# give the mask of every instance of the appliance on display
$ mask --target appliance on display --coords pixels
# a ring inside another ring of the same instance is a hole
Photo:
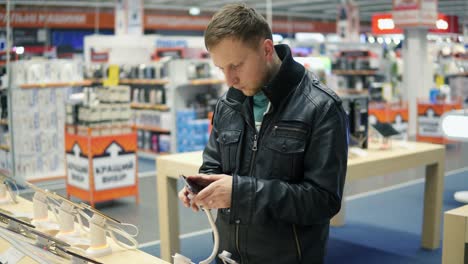
[[[18,187],[15,180],[12,178],[2,173],[0,173],[0,204],[17,203],[18,189]],[[12,187],[13,185],[15,186],[15,190],[14,191]]]
[[[367,50],[351,50],[347,51],[341,51],[336,59],[336,62],[332,64],[332,70],[368,70],[375,69],[371,64],[371,52]]]
[[[350,141],[350,146],[357,146],[366,149],[368,144],[368,109],[369,99],[367,95],[342,95],[341,98],[343,103],[343,107],[348,116],[349,123]]]
[[[192,79],[196,79],[207,78],[211,77],[211,68],[210,63],[206,62],[193,62],[188,65],[187,70],[187,75],[189,80]]]

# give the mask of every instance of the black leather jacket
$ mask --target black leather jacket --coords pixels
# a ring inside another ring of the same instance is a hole
[[[290,49],[284,45],[276,45],[275,49],[283,63],[276,77],[262,89],[271,102],[270,111],[265,115],[260,132],[256,131],[252,111],[252,97],[246,97],[239,91],[232,88],[219,100],[214,113],[213,128],[209,141],[203,153],[203,164],[200,169],[200,173],[213,174],[227,174],[233,176],[231,209],[219,209],[216,222],[220,235],[220,251],[225,250],[233,254],[232,258],[240,263],[274,263],[278,264],[307,263],[323,263],[329,231],[330,218],[336,214],[340,209],[347,166],[348,126],[347,117],[338,96],[292,59]]]

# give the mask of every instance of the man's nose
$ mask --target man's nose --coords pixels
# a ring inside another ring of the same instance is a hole
[[[225,76],[228,87],[234,86],[235,85],[239,82],[239,79],[236,74],[235,74],[231,71],[227,70],[226,72],[225,70]]]

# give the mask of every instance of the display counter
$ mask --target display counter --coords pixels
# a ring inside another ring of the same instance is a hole
[[[447,211],[444,215],[443,240],[442,261],[443,264],[459,264],[468,263],[468,205],[464,206]]]
[[[442,209],[442,203],[444,183],[445,147],[428,143],[410,142],[403,144],[393,141],[393,148],[381,151],[378,146],[370,145],[366,156],[355,157],[348,160],[347,182],[400,171],[420,166],[426,166],[424,198],[424,212],[422,224],[422,239],[421,246],[426,249],[437,249],[440,245],[440,228]],[[185,153],[161,156],[156,159],[157,177],[158,210],[160,227],[161,255],[162,259],[169,261],[174,253],[180,251],[179,234],[179,219],[177,207],[180,203],[178,199],[177,180],[180,174],[189,175],[197,174],[202,161],[202,152]],[[340,212],[332,220],[332,225],[344,225],[345,203]]]
[[[94,258],[96,260],[103,263],[119,264],[136,263],[144,263],[165,264],[169,263],[139,250],[130,250],[124,249],[120,247],[108,236],[108,242],[112,249],[112,254],[107,256]],[[32,214],[33,209],[32,202],[29,201],[18,196],[19,203],[15,204],[5,204],[0,206],[1,209],[16,213],[27,214]],[[11,249],[11,244],[6,240],[0,237],[0,255],[6,254],[7,250]],[[41,263],[37,261],[32,259],[31,257],[26,256],[22,258],[18,263],[22,264],[37,263]],[[70,263],[70,261],[65,261],[62,263]],[[53,213],[49,212],[51,218]]]

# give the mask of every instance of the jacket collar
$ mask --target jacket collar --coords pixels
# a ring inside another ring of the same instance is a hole
[[[290,48],[287,45],[282,44],[274,46],[279,58],[283,61],[278,72],[262,89],[265,94],[273,105],[273,106],[278,107],[291,91],[295,89],[297,85],[301,82],[305,71],[304,67],[293,59]]]

